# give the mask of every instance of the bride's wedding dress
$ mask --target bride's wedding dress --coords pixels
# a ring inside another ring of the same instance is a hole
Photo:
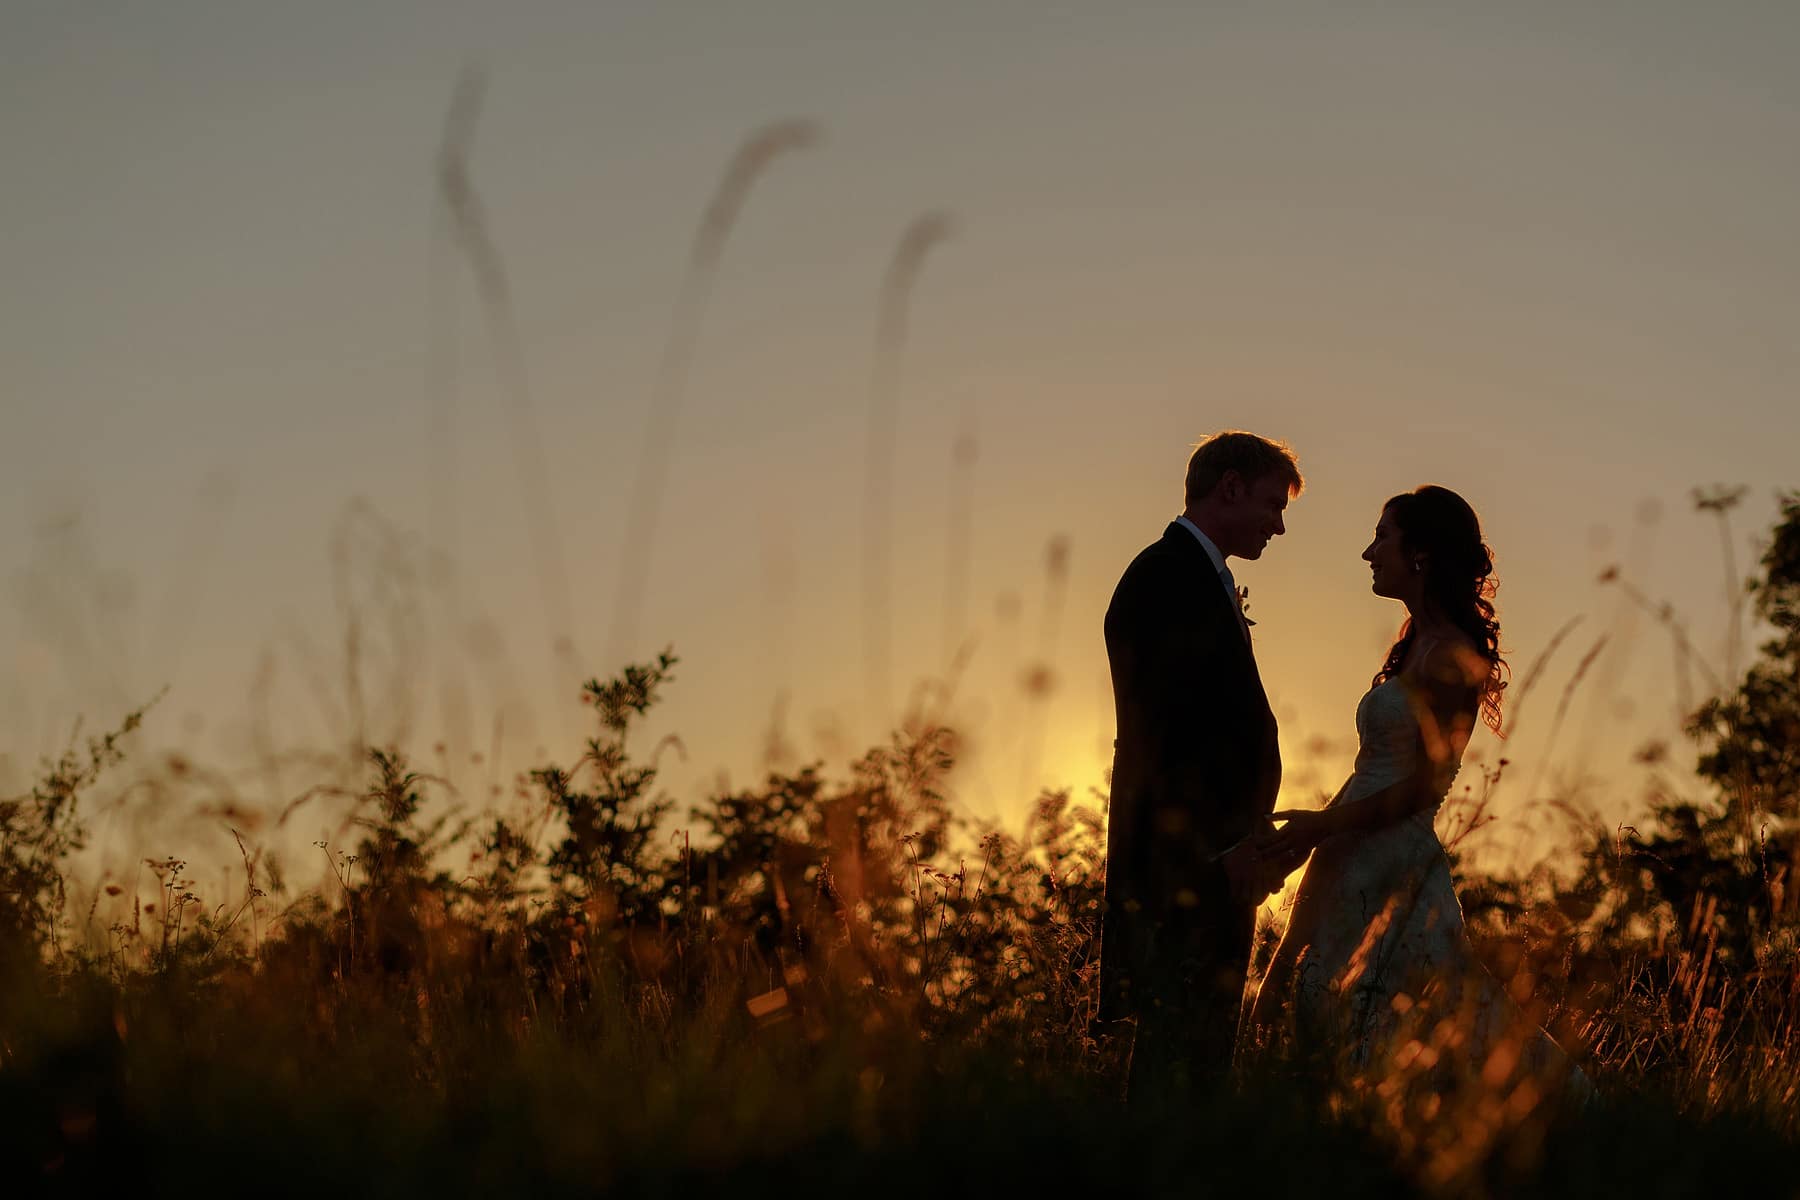
[[[1533,1025],[1473,954],[1445,851],[1434,829],[1432,811],[1421,811],[1388,826],[1330,837],[1316,848],[1299,886],[1288,924],[1255,1000],[1251,1022],[1267,1036],[1292,1038],[1299,1049],[1339,1056],[1353,1070],[1366,1071],[1418,1057],[1402,1053],[1408,1043],[1427,1038],[1446,1020],[1456,1022],[1452,1035],[1438,1038],[1460,1050],[1464,1061],[1513,1079],[1529,1077],[1582,1096],[1592,1088],[1548,1034]],[[1352,775],[1329,805],[1354,804],[1415,773],[1422,745],[1420,728],[1403,682],[1391,678],[1368,690],[1356,707],[1359,746]]]

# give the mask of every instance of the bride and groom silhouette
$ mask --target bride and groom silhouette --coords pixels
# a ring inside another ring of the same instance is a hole
[[[1101,965],[1101,1021],[1136,1024],[1127,1094],[1135,1101],[1181,1094],[1222,1081],[1240,1042],[1280,1043],[1360,1071],[1379,1068],[1426,1012],[1459,1021],[1466,1054],[1486,1055],[1504,1045],[1513,1074],[1534,1072],[1580,1091],[1586,1079],[1475,962],[1434,818],[1477,719],[1499,732],[1505,669],[1493,603],[1493,562],[1474,510],[1454,492],[1431,484],[1387,501],[1363,556],[1374,593],[1403,603],[1407,620],[1355,714],[1358,747],[1353,774],[1323,810],[1275,810],[1281,775],[1276,722],[1258,673],[1247,612],[1227,560],[1255,560],[1284,528],[1284,510],[1305,484],[1289,448],[1249,433],[1229,430],[1201,442],[1188,462],[1184,512],[1125,568],[1104,619],[1117,722],[1110,809]],[[1278,948],[1247,1013],[1243,1003],[1258,906],[1310,858]]]

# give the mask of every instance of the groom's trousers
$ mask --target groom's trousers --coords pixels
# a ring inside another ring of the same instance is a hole
[[[1137,1022],[1127,1088],[1133,1103],[1210,1092],[1229,1077],[1254,934],[1255,905],[1236,904],[1224,897],[1207,897],[1214,903],[1138,912],[1120,932],[1127,964],[1123,1007]]]

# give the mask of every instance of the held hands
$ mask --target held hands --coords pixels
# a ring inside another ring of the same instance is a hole
[[[1304,862],[1306,855],[1302,852],[1297,858],[1290,854],[1280,852],[1274,841],[1280,836],[1271,824],[1227,850],[1220,858],[1234,900],[1240,903],[1258,904],[1282,888],[1287,876]]]
[[[1322,812],[1311,810],[1277,810],[1271,814],[1271,820],[1285,820],[1283,827],[1266,835],[1262,845],[1265,854],[1293,864],[1290,869],[1296,869],[1329,834],[1326,818]]]
[[[1259,904],[1269,893],[1264,865],[1253,838],[1246,838],[1223,853],[1218,861],[1224,870],[1233,901],[1240,904]]]
[[[1330,822],[1323,812],[1309,810],[1276,810],[1260,830],[1227,850],[1219,858],[1233,896],[1239,903],[1259,903],[1282,888],[1288,876],[1303,866],[1315,847],[1331,835]],[[1278,820],[1286,823],[1278,830],[1273,823]]]

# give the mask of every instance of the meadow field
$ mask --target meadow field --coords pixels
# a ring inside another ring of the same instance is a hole
[[[658,701],[683,681],[672,651],[583,688],[594,736],[480,811],[450,804],[421,747],[366,746],[343,837],[314,847],[331,870],[323,890],[289,882],[308,873],[241,829],[231,894],[198,888],[181,859],[146,859],[147,889],[83,877],[76,865],[96,796],[220,810],[215,779],[187,760],[138,761],[140,714],[45,765],[32,792],[0,803],[0,1172],[10,1194],[579,1195],[773,1194],[841,1188],[868,1195],[1119,1191],[1127,1194],[1672,1196],[1800,1191],[1800,1002],[1793,875],[1800,684],[1800,503],[1790,498],[1749,596],[1770,639],[1741,681],[1697,710],[1689,732],[1707,794],[1646,796],[1635,824],[1608,827],[1569,808],[1562,855],[1529,874],[1483,873],[1456,853],[1500,783],[1491,769],[1457,790],[1439,817],[1484,961],[1578,1059],[1600,1090],[1589,1106],[1563,1109],[1488,1062],[1456,1062],[1454,1023],[1424,1029],[1376,1070],[1354,1075],[1246,1046],[1232,1086],[1155,1109],[1121,1102],[1130,1032],[1094,1024],[1105,796],[1044,792],[1024,829],[992,828],[956,815],[945,794],[959,751],[957,731],[917,715],[853,762],[807,765],[677,814],[657,783]]]
[[[0,798],[0,1195],[364,1196],[759,1195],[1599,1196],[1800,1195],[1800,494],[1783,496],[1766,552],[1737,602],[1753,615],[1754,661],[1705,671],[1681,742],[1644,747],[1642,765],[1674,767],[1617,821],[1552,788],[1527,810],[1547,851],[1531,869],[1501,868],[1469,850],[1509,786],[1504,762],[1470,764],[1437,818],[1481,962],[1572,1055],[1598,1088],[1593,1102],[1569,1106],[1515,1073],[1511,1050],[1471,1058],[1453,1016],[1423,1024],[1366,1070],[1243,1043],[1233,1080],[1155,1106],[1123,1098],[1133,1031],[1096,1020],[1107,795],[1068,787],[1008,798],[1024,823],[978,821],[953,799],[970,734],[918,692],[885,738],[832,762],[775,755],[683,812],[658,771],[673,742],[662,704],[688,686],[678,646],[632,664],[580,662],[568,634],[577,622],[509,279],[468,165],[482,83],[467,75],[452,100],[436,162],[432,301],[469,267],[505,416],[540,622],[558,670],[594,672],[579,694],[592,733],[503,782],[497,755],[469,760],[471,696],[451,742],[373,738],[365,714],[431,708],[383,556],[402,540],[353,513],[334,535],[333,556],[375,561],[369,592],[393,643],[354,626],[345,634],[344,736],[328,748],[257,747],[275,784],[159,747],[156,700],[39,766],[29,789]],[[610,613],[615,647],[657,636],[647,585],[695,343],[731,226],[758,177],[820,136],[808,120],[765,125],[740,146],[695,231],[652,390]],[[865,713],[894,709],[895,425],[912,287],[951,221],[929,209],[905,225],[880,289],[862,499]],[[451,594],[458,496],[447,389],[439,389],[428,448],[430,583]],[[953,446],[944,643],[967,633],[974,437]],[[1690,668],[1705,666],[1680,625],[1621,574],[1611,577]],[[236,849],[229,874],[191,865],[170,832],[203,827]],[[1069,541],[1051,541],[1045,630],[1060,630]],[[97,813],[134,868],[113,874],[96,866]],[[1529,698],[1562,634],[1520,671],[1509,704]],[[1599,641],[1556,700],[1533,701],[1560,727]],[[1272,953],[1284,916],[1274,907],[1260,930],[1251,984]],[[1742,495],[1696,492],[1698,508],[1722,514]],[[323,811],[331,832],[310,844],[296,831]],[[1024,685],[1045,694],[1055,675],[1039,662]],[[488,786],[459,786],[472,760]],[[130,843],[140,815],[156,844]]]

